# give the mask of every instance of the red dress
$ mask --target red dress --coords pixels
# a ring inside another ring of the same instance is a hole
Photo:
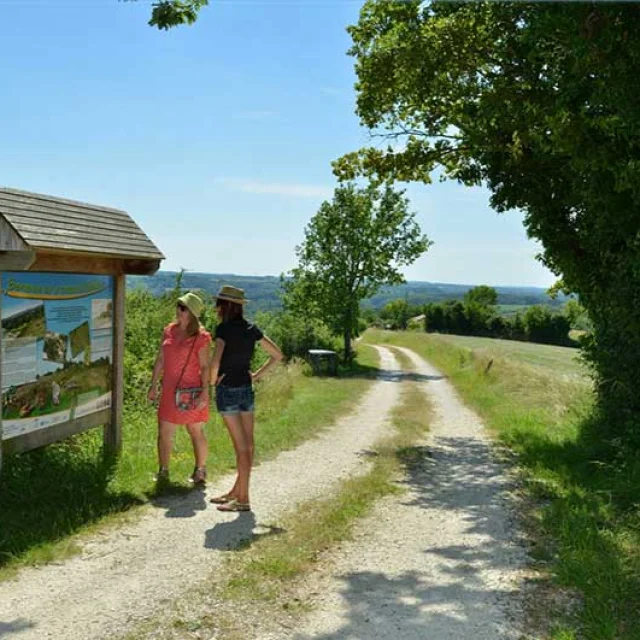
[[[201,409],[181,410],[175,406],[175,393],[176,387],[179,383],[180,388],[200,387],[202,383],[198,353],[205,347],[208,355],[211,342],[211,334],[202,328],[196,336],[180,340],[177,323],[171,323],[164,329],[162,344],[164,363],[161,398],[158,411],[158,415],[160,420],[176,424],[189,424],[208,421],[209,415],[209,405]],[[184,374],[180,377],[184,366]]]

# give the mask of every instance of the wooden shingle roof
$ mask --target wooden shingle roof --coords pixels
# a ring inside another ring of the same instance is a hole
[[[132,262],[138,265],[142,263],[155,264],[157,269],[164,255],[125,211],[63,199],[55,197],[0,187],[0,221],[4,220],[17,235],[11,239],[11,247],[7,246],[9,239],[5,237],[0,244],[1,249],[13,248],[41,253],[66,255],[64,254],[91,256]],[[4,235],[10,235],[5,226],[1,227]]]

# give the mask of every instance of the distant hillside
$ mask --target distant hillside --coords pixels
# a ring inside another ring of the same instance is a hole
[[[250,301],[250,312],[279,309],[281,305],[279,296],[280,288],[280,278],[276,276],[244,276],[232,274],[213,274],[185,272],[182,285],[187,289],[199,289],[213,296],[217,293],[222,284],[232,284],[245,290],[247,297]],[[386,287],[370,299],[364,302],[363,306],[378,309],[384,306],[388,301],[405,297],[410,304],[418,305],[430,302],[438,302],[449,299],[461,300],[466,292],[475,285],[467,285],[412,281],[393,287]],[[545,304],[560,307],[564,302],[562,295],[554,302],[548,296],[545,289],[532,287],[494,287],[498,293],[498,305],[524,305]],[[155,295],[159,295],[175,287],[176,272],[161,271],[152,276],[127,276],[127,288],[142,287],[147,288]]]
[[[192,272],[185,272],[183,279],[183,289],[199,289],[214,296],[223,284],[232,284],[243,289],[247,297],[251,302],[251,311],[273,310],[282,307],[279,296],[280,288],[280,278],[275,276],[243,276],[232,274],[211,274]],[[132,288],[141,286],[147,288],[155,295],[159,295],[171,289],[175,286],[177,272],[161,271],[152,276],[127,276],[127,287]]]

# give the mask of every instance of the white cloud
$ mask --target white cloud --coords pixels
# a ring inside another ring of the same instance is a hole
[[[277,195],[290,197],[327,198],[331,197],[334,188],[328,186],[265,182],[241,179],[229,178],[224,178],[219,180],[224,185],[234,190],[242,191],[248,193]]]

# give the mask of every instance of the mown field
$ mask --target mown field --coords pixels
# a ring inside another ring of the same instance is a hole
[[[441,339],[463,348],[469,349],[478,354],[490,357],[507,358],[522,362],[537,367],[547,369],[549,373],[554,375],[561,374],[573,376],[587,380],[588,372],[580,357],[580,351],[574,348],[507,340],[468,336],[439,335],[436,339]]]

